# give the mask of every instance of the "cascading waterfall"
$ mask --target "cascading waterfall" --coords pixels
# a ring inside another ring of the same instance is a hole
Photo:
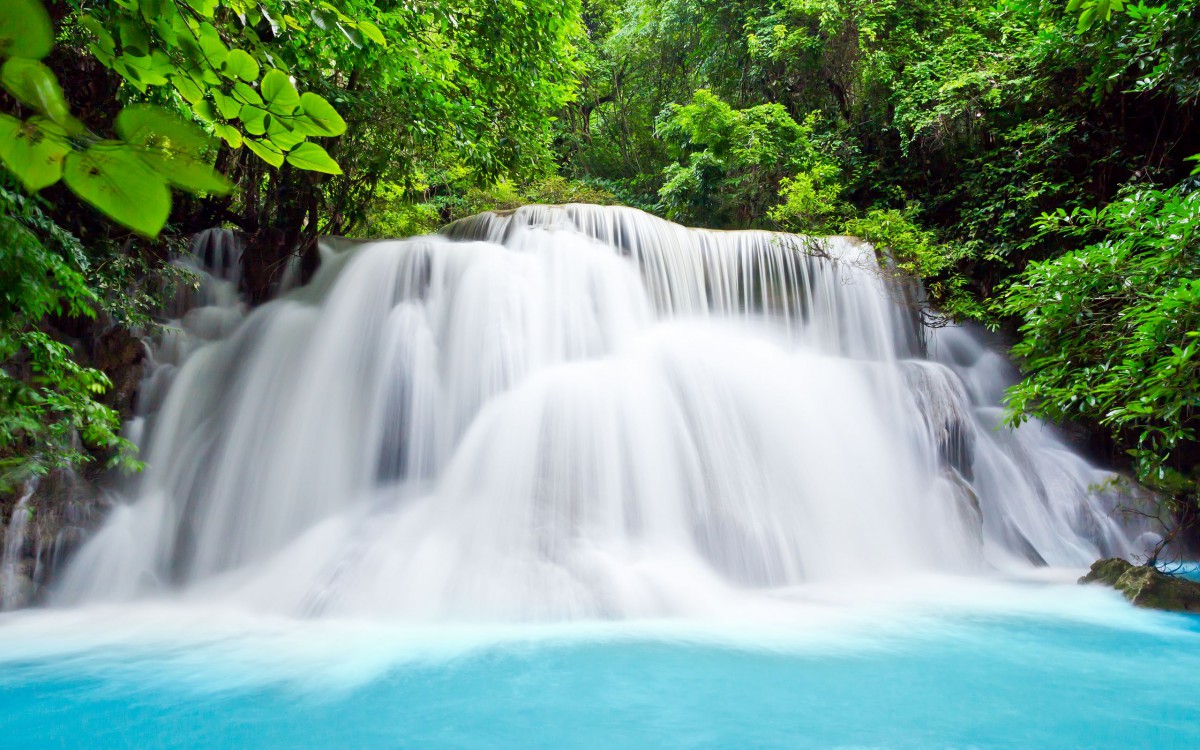
[[[800,584],[942,572],[970,574],[1040,565],[1085,566],[1101,555],[1130,555],[1139,544],[1114,508],[1120,498],[1101,487],[1110,474],[1087,464],[1043,425],[1001,428],[1000,393],[1013,376],[1006,362],[966,328],[920,332],[868,246],[847,237],[812,240],[775,233],[691,231],[631,209],[574,205],[485,214],[453,224],[437,236],[354,244],[329,240],[313,281],[248,314],[237,304],[229,247],[215,234],[203,240],[211,290],[155,350],[155,367],[143,395],[146,473],[74,561],[57,588],[57,603],[137,598],[172,591],[291,614],[384,615],[411,619],[626,617],[717,611],[729,597],[775,593]]]

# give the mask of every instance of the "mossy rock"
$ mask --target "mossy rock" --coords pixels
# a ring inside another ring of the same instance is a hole
[[[1165,574],[1156,568],[1144,565],[1136,566],[1120,558],[1101,559],[1093,564],[1088,574],[1080,579],[1079,583],[1104,583],[1121,592],[1136,606],[1177,612],[1200,613],[1200,583]]]

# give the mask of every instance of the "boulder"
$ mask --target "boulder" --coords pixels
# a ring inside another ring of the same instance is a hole
[[[1088,574],[1080,579],[1079,583],[1102,583],[1110,586],[1121,592],[1136,606],[1177,612],[1200,613],[1200,583],[1164,573],[1155,567],[1144,565],[1134,565],[1121,558],[1109,558],[1100,560],[1093,564]]]

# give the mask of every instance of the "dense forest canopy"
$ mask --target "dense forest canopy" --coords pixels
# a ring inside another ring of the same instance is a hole
[[[318,235],[397,236],[425,232],[461,215],[530,202],[620,202],[690,225],[862,236],[890,255],[899,273],[921,277],[937,310],[1007,331],[1026,376],[1010,393],[1013,422],[1032,415],[1080,425],[1185,520],[1195,510],[1200,470],[1200,196],[1199,192],[1200,4],[1195,0],[1129,3],[1118,0],[886,0],[583,0],[437,0],[433,2],[242,0],[7,1],[0,13],[0,161],[0,492],[10,492],[31,476],[79,463],[137,465],[132,447],[117,436],[127,398],[114,389],[99,340],[151,330],[162,299],[187,278],[168,260],[199,229],[224,224],[245,234],[244,289],[253,302],[269,297],[286,258],[308,259]]]

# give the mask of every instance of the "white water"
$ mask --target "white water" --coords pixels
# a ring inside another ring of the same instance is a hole
[[[1114,507],[1120,499],[1097,488],[1111,475],[1086,463],[1045,427],[996,428],[1011,368],[967,329],[930,332],[927,359],[899,295],[880,275],[869,247],[846,238],[813,242],[760,232],[690,231],[626,208],[527,207],[510,216],[486,215],[455,224],[440,236],[358,245],[329,243],[314,281],[243,318],[232,276],[212,279],[177,335],[159,344],[146,392],[145,476],[70,567],[55,596],[58,604],[176,595],[284,614],[389,616],[412,620],[625,617],[718,614],[770,600],[800,584],[824,586],[944,573],[971,575],[1028,570],[1035,564],[1081,568],[1100,556],[1138,552]]]
[[[24,603],[25,573],[22,569],[22,559],[24,550],[28,543],[28,530],[30,512],[29,502],[37,486],[36,480],[23,485],[22,493],[14,505],[7,528],[3,530],[3,543],[0,549],[0,611],[7,610]]]

